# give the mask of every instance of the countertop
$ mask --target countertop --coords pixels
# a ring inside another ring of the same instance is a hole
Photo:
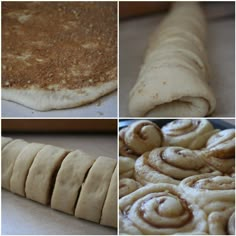
[[[235,30],[234,7],[234,3],[223,3],[217,4],[214,3],[206,5],[206,10],[208,22],[208,43],[207,47],[211,68],[213,73],[213,77],[210,81],[210,84],[216,97],[217,103],[216,109],[212,116],[215,117],[234,117],[235,113]],[[156,14],[153,15],[128,19],[129,20],[120,21],[120,35],[119,33],[120,43],[119,47],[120,51],[119,67],[120,69],[119,105],[120,117],[129,117],[128,106],[128,100],[129,92],[135,83],[139,73],[140,68],[143,62],[145,51],[147,47],[149,38],[151,34],[158,25],[165,14]]]
[[[2,234],[6,234],[17,235],[21,234],[28,235],[34,234],[41,235],[94,235],[104,235],[111,234],[115,235],[117,231],[113,228],[107,227],[91,222],[74,217],[52,209],[50,207],[42,205],[2,189]],[[95,158],[102,155],[107,157],[116,158],[117,154],[117,139],[116,135],[95,135],[91,134],[85,135],[67,135],[63,134],[51,135],[52,134],[34,135],[12,134],[3,136],[15,138],[21,138],[30,142],[39,142],[59,146],[68,149],[80,149],[89,154]]]

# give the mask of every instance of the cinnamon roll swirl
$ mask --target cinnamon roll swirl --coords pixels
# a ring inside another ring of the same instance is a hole
[[[208,214],[215,211],[223,211],[229,208],[234,207],[235,201],[235,181],[233,177],[229,176],[224,176],[219,172],[215,172],[210,174],[205,174],[192,176],[182,180],[179,186],[184,192],[186,198],[195,203],[199,205]]]
[[[234,207],[232,208],[230,208],[222,212],[213,212],[209,215],[208,220],[209,233],[213,235],[235,235],[235,211]]]
[[[215,157],[222,158],[230,158],[234,157],[235,153],[235,129],[227,129],[218,132],[210,137],[207,142],[206,144],[206,148],[212,152],[213,152]]]
[[[235,169],[235,129],[227,129],[218,132],[209,138],[208,142],[207,140],[205,151],[207,155],[204,155],[204,159],[207,163],[207,164],[212,166],[218,170],[224,173],[229,174],[233,173]]]
[[[154,123],[150,121],[142,120],[141,121],[137,121],[132,123],[131,125],[126,128],[121,130],[120,133],[120,154],[124,156],[136,157],[142,155],[144,152],[149,151],[156,147],[160,147],[162,144],[163,140],[163,136],[161,131],[159,127]]]
[[[119,177],[122,178],[129,178],[133,176],[134,172],[134,166],[135,162],[132,158],[128,157],[119,156]]]
[[[193,120],[187,119],[184,119],[180,120],[176,120],[169,123],[162,127],[162,131],[164,136],[164,145],[162,146],[178,146],[187,148],[192,149],[199,149],[203,148],[206,144],[206,143],[210,136],[216,132],[216,131],[209,121],[205,119]]]
[[[175,185],[167,184],[149,184],[124,197],[119,200],[120,218],[120,234],[140,234],[157,235],[183,233],[197,233],[201,234],[207,231],[206,215],[199,207],[185,199],[182,194]]]
[[[124,178],[119,181],[119,198],[120,198],[127,195],[132,192],[133,192],[142,186],[136,181],[132,179],[128,178]]]
[[[165,183],[178,184],[183,179],[190,176],[197,175],[203,173],[208,173],[216,170],[212,168],[205,165],[207,164],[201,159],[200,153],[187,149],[180,147],[164,147],[160,148],[156,148],[150,152],[144,153],[141,157],[136,160],[135,167],[135,177],[137,181],[144,185],[148,183]]]
[[[139,157],[138,156],[133,150],[129,148],[125,142],[125,134],[128,128],[127,127],[122,129],[119,132],[119,154],[123,156],[135,158]]]

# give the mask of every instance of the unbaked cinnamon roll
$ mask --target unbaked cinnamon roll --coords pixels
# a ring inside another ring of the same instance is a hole
[[[214,152],[214,156],[216,157],[223,158],[230,158],[234,156],[235,154],[235,129],[226,129],[218,132],[209,138],[206,144],[206,148],[211,151]]]
[[[224,210],[226,211],[214,212],[213,212],[209,215],[208,220],[209,233],[212,235],[235,235],[235,207]]]
[[[126,150],[129,150],[127,156],[129,156],[129,153],[139,156],[143,154],[144,152],[149,151],[156,147],[160,147],[162,144],[163,140],[163,136],[161,131],[159,127],[154,123],[150,121],[146,120],[141,120],[139,121],[133,122],[133,123],[123,130],[120,134],[121,140],[121,144],[120,148],[123,147],[127,147]],[[123,150],[120,150],[120,153],[123,153]]]
[[[191,150],[180,147],[164,147],[158,148],[144,154],[136,160],[135,167],[135,177],[137,181],[144,185],[148,183],[165,183],[178,184],[183,179],[190,176],[197,175],[203,173],[208,173],[216,170],[211,167],[208,167],[205,162],[201,158],[201,153],[196,152]]]
[[[122,129],[119,132],[119,154],[123,156],[135,158],[139,157],[138,156],[133,150],[129,148],[125,142],[125,134],[128,128],[127,127]]]
[[[134,171],[134,166],[135,162],[133,158],[127,157],[119,156],[119,177],[122,178],[128,178],[133,177]]]
[[[235,179],[230,176],[224,176],[219,172],[214,172],[216,173],[198,175],[192,176],[182,180],[179,186],[184,192],[186,198],[195,203],[199,205],[208,214],[215,211],[223,211],[229,208],[234,207],[235,201]]]
[[[162,127],[162,131],[164,136],[164,145],[162,146],[178,146],[187,148],[192,149],[200,149],[206,145],[206,143],[210,136],[216,132],[216,131],[209,121],[205,119],[197,120],[184,119],[180,120],[176,120],[169,123]]]
[[[205,155],[204,154],[204,159],[207,163],[223,173],[231,174],[234,172],[235,168],[235,129],[227,129],[218,132],[209,138],[208,142],[207,140],[205,151],[209,154]]]
[[[185,199],[182,194],[175,185],[167,184],[149,184],[124,197],[119,200],[120,220],[120,234],[133,234],[162,235],[188,233],[190,234],[195,233],[202,234],[207,232],[207,228],[206,215],[199,207]]]
[[[122,178],[119,182],[119,198],[120,198],[127,195],[132,192],[133,192],[142,186],[136,181],[132,179],[128,178]]]

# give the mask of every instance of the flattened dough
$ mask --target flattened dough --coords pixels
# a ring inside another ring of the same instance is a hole
[[[76,1],[72,2],[4,2],[2,6],[2,39],[3,43],[2,54],[2,99],[12,101],[33,109],[43,111],[76,107],[89,103],[113,91],[117,88],[117,2],[83,2]]]
[[[12,141],[12,138],[4,137],[2,137],[1,140],[1,147],[2,151],[3,149],[6,145]]]
[[[75,217],[81,218],[95,222],[99,223],[101,218],[102,210],[110,183],[114,169],[117,161],[111,158],[103,157],[99,157],[95,162],[90,170],[86,179],[82,187],[81,191],[76,208],[75,213]]]
[[[16,160],[15,163],[10,181],[10,188],[11,192],[16,193],[22,196],[25,196],[25,182],[30,168],[36,155],[45,145],[37,143],[30,143],[21,151]]]
[[[82,151],[77,150],[68,154],[63,161],[57,176],[52,196],[51,203],[51,207],[69,214],[74,214],[75,206],[79,192],[79,191],[84,180],[85,176],[87,172],[94,162],[94,159]]]
[[[38,152],[29,171],[28,177],[27,177],[25,189],[26,197],[37,202],[47,205],[50,202],[51,192],[55,179],[58,170],[63,160],[67,153],[65,149],[49,145],[47,145]]]
[[[117,201],[118,197],[117,190],[117,168],[116,166],[114,173],[113,173],[109,188],[107,195],[102,212],[102,216],[101,219],[100,224],[115,227],[117,227]]]
[[[2,187],[10,191],[10,180],[14,166],[16,160],[18,156],[22,150],[28,143],[22,140],[18,139],[16,140],[11,142],[4,147],[2,151],[2,163],[1,161],[2,167]]]

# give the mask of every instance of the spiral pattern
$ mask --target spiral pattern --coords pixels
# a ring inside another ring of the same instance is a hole
[[[144,185],[148,183],[165,183],[178,184],[183,179],[190,176],[197,175],[203,173],[208,173],[213,171],[214,169],[210,167],[206,166],[205,162],[201,158],[201,157],[198,153],[191,150],[180,147],[164,147],[160,148],[157,148],[148,153],[143,154],[141,157],[136,160],[135,167],[135,177],[137,181]]]
[[[234,157],[235,153],[235,129],[227,129],[218,132],[209,138],[208,142],[207,140],[206,148],[211,151],[211,152],[214,157],[223,158],[230,158]]]
[[[183,119],[181,120],[177,120],[173,121],[162,127],[162,131],[164,135],[164,145],[162,146],[178,146],[187,148],[192,149],[199,149],[205,146],[206,142],[209,138],[210,136],[216,132],[215,130],[209,121],[205,119],[197,120]]]
[[[235,181],[233,177],[229,176],[224,176],[219,172],[213,172],[215,173],[198,175],[189,177],[181,181],[179,186],[184,192],[185,197],[197,204],[204,209],[207,214],[208,214],[214,211],[221,211],[234,206],[235,190]]]
[[[122,178],[119,182],[119,198],[120,198],[127,195],[132,192],[133,192],[142,186],[139,183],[132,179],[128,178]]]
[[[132,158],[128,157],[119,156],[119,177],[122,178],[129,178],[133,176],[134,172],[134,166],[135,162]]]
[[[140,120],[142,121],[137,121],[132,123],[127,129],[124,135],[125,144],[135,153],[139,155],[141,155],[145,152],[149,151],[156,147],[160,147],[162,145],[163,137],[162,133],[159,127],[154,123],[150,121]]]
[[[125,134],[128,128],[124,128],[119,131],[119,153],[120,155],[134,158],[137,158],[138,156],[133,150],[129,148],[125,142]]]
[[[235,235],[235,211],[234,207],[232,208],[230,208],[222,212],[213,212],[209,215],[208,219],[209,233],[213,235]]]
[[[119,205],[120,209],[120,233],[131,234],[145,234],[152,235],[167,234],[195,232],[201,233],[206,232],[207,229],[206,216],[203,211],[199,209],[196,205],[190,203],[183,197],[181,193],[175,185],[167,184],[151,184],[137,190],[134,192],[120,199]]]

